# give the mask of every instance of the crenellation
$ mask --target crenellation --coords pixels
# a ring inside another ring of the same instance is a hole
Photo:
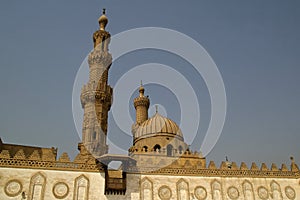
[[[232,162],[231,169],[234,170],[238,170],[238,164],[237,166],[236,162]]]
[[[240,170],[248,170],[248,168],[245,162],[242,162],[240,166]]]
[[[260,170],[259,169],[255,162],[252,162],[251,166],[251,170],[256,171]]]
[[[228,166],[226,162],[224,161],[222,161],[220,166],[220,170],[223,170],[228,169]]]
[[[217,169],[216,165],[215,165],[214,161],[210,161],[208,167],[208,169]]]
[[[0,154],[0,158],[7,159],[11,158],[10,157],[10,154],[8,150],[2,150]]]
[[[272,163],[271,167],[271,171],[279,171],[279,170],[276,165],[275,163]]]
[[[281,171],[285,171],[283,172],[288,171],[289,171],[287,166],[285,165],[287,164],[282,164],[281,169]]]
[[[58,161],[61,162],[71,162],[69,156],[66,152],[63,152],[61,156],[59,157]]]
[[[262,163],[261,166],[261,171],[268,171],[269,170],[266,164],[264,163]]]

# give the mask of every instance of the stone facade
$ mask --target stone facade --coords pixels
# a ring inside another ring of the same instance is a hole
[[[140,94],[133,102],[136,109],[136,122],[132,125],[133,143],[127,155],[113,155],[107,154],[108,150],[106,143],[108,113],[112,103],[113,90],[108,84],[108,72],[111,65],[112,57],[108,50],[111,35],[105,30],[108,20],[104,13],[98,20],[100,28],[93,34],[94,49],[89,56],[90,77],[88,83],[82,87],[81,100],[84,113],[82,136],[82,143],[78,144],[79,153],[72,161],[66,152],[57,157],[57,149],[9,144],[3,143],[0,138],[0,199],[7,200],[23,199],[36,200],[51,200],[55,199],[76,200],[115,200],[119,199],[132,200],[228,200],[293,200],[300,199],[300,170],[292,158],[289,168],[284,164],[279,168],[273,163],[269,169],[264,162],[259,167],[255,162],[249,167],[243,162],[239,166],[233,162],[222,162],[218,168],[213,161],[207,162],[200,152],[192,152],[184,140],[184,135],[175,122],[162,116],[158,112],[152,117],[148,119],[149,98],[144,95],[145,88],[141,85],[139,89]],[[112,161],[122,161],[121,169],[115,170],[108,169],[108,164]]]

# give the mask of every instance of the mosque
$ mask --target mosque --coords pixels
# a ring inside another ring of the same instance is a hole
[[[3,143],[0,138],[0,200],[26,199],[33,200],[51,200],[55,199],[76,200],[114,200],[118,199],[131,200],[258,200],[293,200],[300,199],[300,170],[292,158],[291,164],[278,167],[274,164],[268,167],[265,163],[258,165],[254,163],[248,167],[243,161],[239,166],[234,162],[222,162],[220,166],[216,166],[212,160],[208,164],[200,152],[192,152],[184,139],[184,134],[175,122],[163,116],[158,111],[149,119],[148,112],[150,101],[149,97],[145,95],[145,89],[143,85],[139,86],[139,92],[133,103],[136,110],[136,120],[132,127],[133,142],[128,151],[128,155],[117,155],[108,153],[107,137],[108,129],[108,115],[112,104],[113,90],[108,84],[109,71],[112,61],[112,56],[109,52],[110,34],[106,29],[108,21],[104,11],[98,20],[100,28],[93,35],[94,49],[88,56],[89,71],[89,80],[82,88],[80,99],[84,113],[82,131],[82,142],[78,144],[79,153],[72,161],[67,154],[57,155],[57,148],[51,148],[28,146]],[[107,166],[113,161],[118,161],[122,163],[119,169],[115,170]]]

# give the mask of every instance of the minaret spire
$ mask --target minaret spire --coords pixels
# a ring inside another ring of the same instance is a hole
[[[90,72],[89,76],[89,80],[87,84],[83,87],[81,95],[81,103],[84,110],[84,117],[82,133],[82,142],[86,149],[91,153],[96,156],[100,156],[108,152],[108,147],[106,143],[107,131],[108,112],[110,109],[112,102],[112,94],[113,90],[108,84],[108,72],[112,62],[112,57],[108,50],[110,39],[110,34],[105,30],[108,20],[105,14],[105,9],[103,9],[103,13],[98,20],[100,27],[93,35],[94,48],[89,55],[88,60]]]

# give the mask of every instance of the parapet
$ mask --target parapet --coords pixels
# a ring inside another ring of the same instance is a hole
[[[47,148],[28,146],[23,145],[7,144],[3,143],[0,138],[0,167],[25,168],[62,170],[79,171],[99,171],[103,170],[102,165],[98,163],[96,159],[90,154],[87,151],[81,150],[77,156],[75,157],[74,161],[71,161],[67,153],[65,151],[57,160],[57,148],[51,147],[52,148]]]

